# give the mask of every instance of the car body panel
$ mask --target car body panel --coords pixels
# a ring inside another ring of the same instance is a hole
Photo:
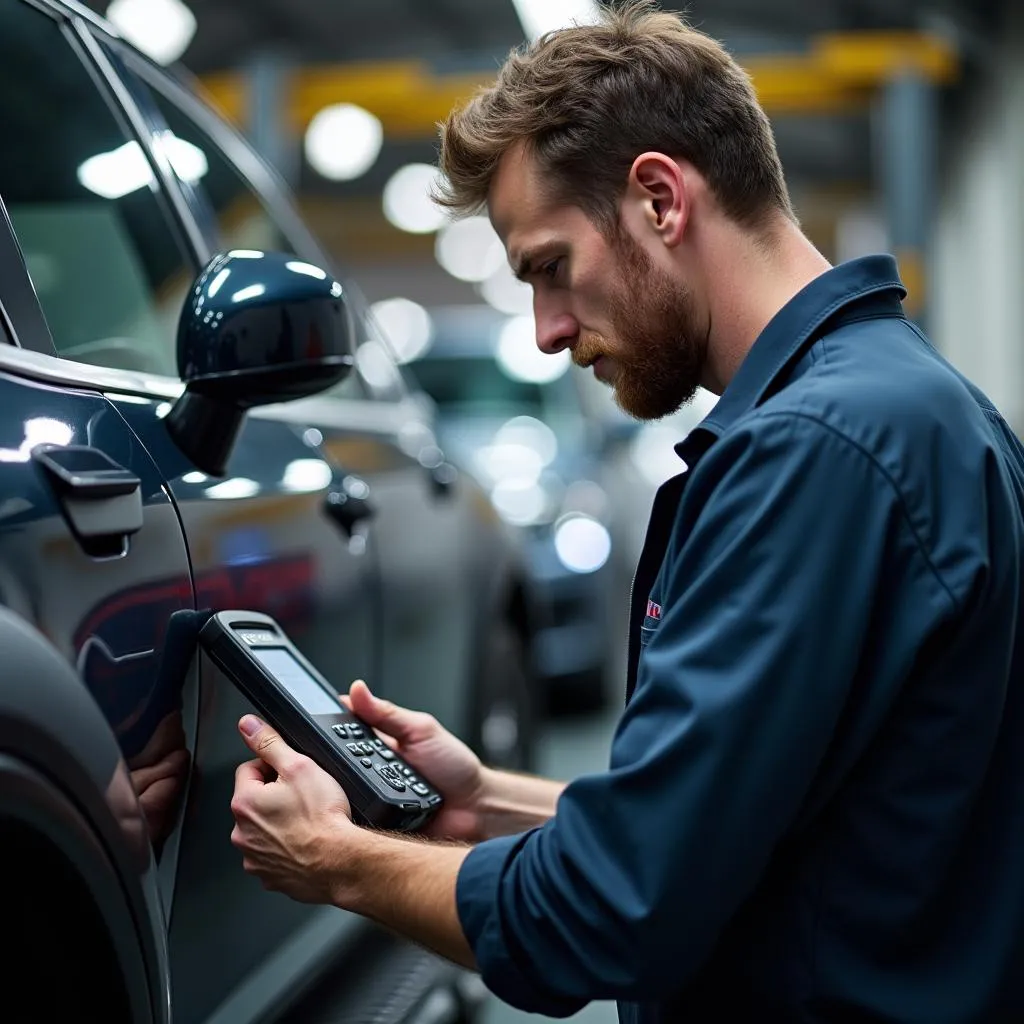
[[[182,695],[193,669],[189,660],[176,657],[176,649],[193,628],[194,602],[188,558],[178,517],[154,462],[114,407],[102,395],[54,388],[0,373],[0,535],[0,602],[40,630],[76,670],[106,717],[130,769],[148,785],[153,769],[164,770],[160,805],[151,807],[151,837],[158,852],[172,831],[186,776],[179,752],[186,750]],[[31,456],[32,445],[43,442],[89,445],[105,452],[140,479],[144,519],[123,557],[96,559],[85,552],[72,534],[53,488]],[[81,582],[73,588],[56,582],[70,579]]]
[[[377,589],[372,543],[351,544],[324,510],[325,496],[335,471],[287,423],[255,417],[247,418],[223,479],[208,478],[185,464],[158,417],[159,403],[131,402],[125,413],[163,470],[188,537],[198,608],[203,612],[252,607],[276,618],[301,650],[341,691],[356,677],[373,677],[378,628],[374,599]],[[260,969],[268,956],[314,918],[316,909],[264,892],[257,882],[240,870],[238,854],[229,842],[232,820],[229,806],[236,767],[249,755],[236,728],[240,716],[254,709],[211,661],[202,658],[195,777],[181,835],[170,936],[175,1006],[186,1020],[205,1020],[228,992]],[[337,934],[362,925],[357,918],[339,913],[332,918]]]

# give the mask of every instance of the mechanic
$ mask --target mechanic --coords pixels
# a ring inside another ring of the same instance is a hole
[[[564,1017],[594,999],[618,999],[623,1020],[992,1022],[1024,1019],[1024,678],[1021,647],[1024,451],[990,402],[942,359],[905,316],[895,260],[877,255],[832,268],[798,228],[770,129],[746,75],[717,43],[648,3],[631,2],[590,25],[551,34],[509,56],[495,83],[449,117],[442,130],[443,202],[460,214],[485,207],[519,276],[533,286],[538,347],[592,368],[634,417],[653,420],[677,409],[702,385],[721,396],[715,410],[676,448],[686,469],[658,491],[635,584],[627,697],[606,770],[564,785],[490,770],[430,717],[380,701],[359,681],[344,698],[447,796],[427,840],[357,828],[339,785],[251,715],[239,726],[257,759],[240,767],[232,806],[244,867],[271,889],[361,913],[480,973],[497,996],[525,1010]]]

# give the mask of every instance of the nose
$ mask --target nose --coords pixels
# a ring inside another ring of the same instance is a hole
[[[553,355],[572,346],[576,341],[579,331],[579,324],[569,312],[547,308],[545,304],[535,298],[534,313],[536,328],[536,345],[543,353]]]

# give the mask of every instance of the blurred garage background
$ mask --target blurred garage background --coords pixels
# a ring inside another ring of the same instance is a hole
[[[450,459],[486,485],[496,510],[518,533],[547,612],[533,655],[554,713],[544,731],[540,769],[565,777],[603,766],[621,688],[627,590],[655,487],[679,466],[671,448],[714,403],[708,394],[667,421],[640,426],[622,416],[602,389],[559,358],[539,357],[533,346],[529,289],[513,280],[496,236],[482,217],[451,223],[428,201],[436,156],[436,122],[491,75],[510,48],[551,28],[595,17],[595,0],[89,0],[120,32],[161,64],[174,65],[235,123],[280,172],[321,241],[363,293],[404,370],[434,408],[440,443]],[[772,119],[797,211],[808,234],[834,263],[877,250],[896,253],[909,294],[908,307],[944,353],[986,389],[1018,431],[1024,423],[1024,287],[1024,5],[1015,0],[787,0],[695,0],[687,5],[691,23],[726,42],[748,69]],[[229,213],[233,238],[260,246],[261,220],[243,199]],[[487,1011],[493,1023],[519,1016],[496,1004]],[[359,366],[369,379],[376,368],[368,345]],[[611,1019],[611,1007],[595,1005],[583,1015]]]

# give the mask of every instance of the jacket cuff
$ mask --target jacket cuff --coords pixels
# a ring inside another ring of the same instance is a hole
[[[562,996],[538,981],[525,954],[507,927],[506,901],[517,899],[514,877],[509,877],[511,865],[527,846],[536,829],[523,834],[488,840],[473,848],[461,865],[456,883],[457,912],[465,936],[474,953],[482,980],[497,997],[516,1008],[553,1017],[566,1017],[578,1012],[587,1002]]]

